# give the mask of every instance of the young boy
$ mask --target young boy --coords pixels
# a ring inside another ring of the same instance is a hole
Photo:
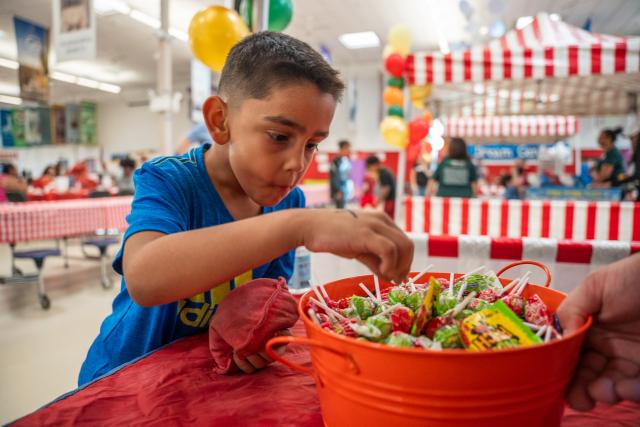
[[[123,245],[114,262],[114,269],[123,275],[121,291],[113,302],[113,313],[105,319],[82,367],[79,378],[80,385],[178,338],[205,331],[218,303],[233,289],[255,278],[291,278],[295,247],[305,245],[310,251],[331,252],[340,256],[357,259],[383,278],[401,280],[408,274],[413,252],[412,242],[387,218],[381,214],[322,209],[304,209],[304,195],[296,186],[306,171],[319,143],[327,136],[336,105],[343,91],[343,84],[334,70],[309,45],[283,34],[264,32],[247,37],[231,50],[220,78],[220,96],[210,97],[203,106],[205,121],[215,143],[198,147],[181,156],[160,157],[144,164],[135,174],[135,195]],[[264,366],[269,362],[262,355],[234,361],[245,373]]]

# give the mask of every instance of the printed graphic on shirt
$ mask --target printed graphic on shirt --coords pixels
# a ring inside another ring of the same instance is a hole
[[[443,172],[442,183],[445,185],[460,186],[469,184],[469,172],[468,168],[463,165],[462,168],[452,165],[444,167]]]
[[[190,298],[179,301],[178,306],[178,317],[181,323],[187,326],[197,328],[206,328],[211,318],[217,309],[218,305],[231,290],[241,286],[252,280],[254,273],[250,270],[235,277],[232,281],[228,281],[213,288],[206,292],[198,294]]]

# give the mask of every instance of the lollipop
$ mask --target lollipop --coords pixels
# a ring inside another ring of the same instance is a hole
[[[437,299],[435,303],[435,313],[439,316],[443,315],[451,309],[455,307],[458,301],[457,301],[456,297],[448,292],[441,292]]]
[[[400,287],[395,287],[387,294],[388,300],[389,302],[393,304],[399,303],[403,303],[405,299],[408,295],[407,291]]]
[[[478,297],[480,299],[488,302],[491,303],[495,302],[498,298],[497,291],[492,288],[488,288],[490,289],[486,289],[479,292]]]
[[[376,338],[381,339],[386,338],[392,331],[392,321],[385,316],[382,315],[370,316],[366,321],[364,325],[370,325],[376,328],[380,331],[380,336]]]
[[[524,317],[527,322],[537,325],[544,325],[549,323],[549,315],[548,310],[546,305],[536,293],[532,297],[528,298],[525,306],[524,313]]]
[[[501,298],[501,299],[517,316],[522,317],[524,314],[525,300],[519,296],[515,295],[507,295]]]
[[[405,306],[409,307],[412,311],[417,312],[419,309],[424,297],[423,292],[417,291],[407,295],[403,301],[402,301]]]
[[[411,334],[414,336],[419,336],[426,323],[431,319],[435,298],[436,300],[440,292],[440,283],[432,276],[430,279],[429,287],[426,293],[423,301],[416,315],[415,320],[411,329]]]
[[[362,320],[365,320],[373,314],[374,304],[370,299],[361,296],[353,295],[350,300],[348,309],[346,310],[346,314],[350,317],[357,317]]]
[[[449,316],[439,316],[431,319],[426,326],[424,332],[427,338],[433,339],[434,335],[436,331],[444,326],[451,324],[454,320]]]
[[[442,327],[436,331],[433,337],[433,341],[441,343],[442,348],[463,348],[462,342],[460,336],[460,332],[457,324],[453,323]]]
[[[414,347],[415,339],[414,337],[406,333],[400,332],[394,332],[386,338],[385,342],[387,345],[399,347],[408,347],[406,348]]]
[[[411,309],[404,307],[398,307],[391,312],[390,319],[393,332],[400,332],[409,333],[414,320],[414,313]]]
[[[478,311],[483,309],[489,306],[491,304],[485,300],[479,297],[471,300],[467,306],[467,308],[473,311]]]

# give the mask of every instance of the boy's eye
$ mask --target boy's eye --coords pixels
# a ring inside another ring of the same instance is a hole
[[[305,149],[310,152],[314,152],[318,150],[318,144],[313,143],[309,143],[308,145],[307,143]]]
[[[279,142],[284,142],[288,141],[289,137],[287,135],[271,132],[268,133],[268,134],[270,138],[274,141]]]

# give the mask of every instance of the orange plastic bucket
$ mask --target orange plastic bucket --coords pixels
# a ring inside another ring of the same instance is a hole
[[[303,311],[311,292],[301,298],[298,309],[305,326],[308,338],[296,337],[275,337],[266,344],[266,351],[274,359],[296,370],[314,376],[325,423],[329,426],[488,426],[547,427],[560,425],[564,405],[563,396],[576,366],[584,336],[591,323],[591,319],[577,331],[560,339],[545,344],[523,348],[485,352],[470,352],[462,350],[448,350],[436,351],[421,349],[399,348],[349,338],[327,331],[312,322]],[[548,276],[544,286],[529,284],[524,291],[524,297],[537,293],[553,313],[565,297],[563,293],[548,288],[551,278],[547,267],[532,261],[522,261],[511,264],[498,272],[498,276],[515,265],[532,264],[543,268]],[[373,290],[373,277],[368,275],[339,280],[324,285],[328,295],[335,300],[353,295],[364,295],[357,283],[363,283]],[[313,369],[294,364],[273,352],[273,347],[287,343],[309,345]],[[450,273],[430,273],[419,281],[427,281],[429,276],[449,278]],[[510,280],[501,278],[502,285],[508,284]],[[393,284],[381,282],[383,289]]]

